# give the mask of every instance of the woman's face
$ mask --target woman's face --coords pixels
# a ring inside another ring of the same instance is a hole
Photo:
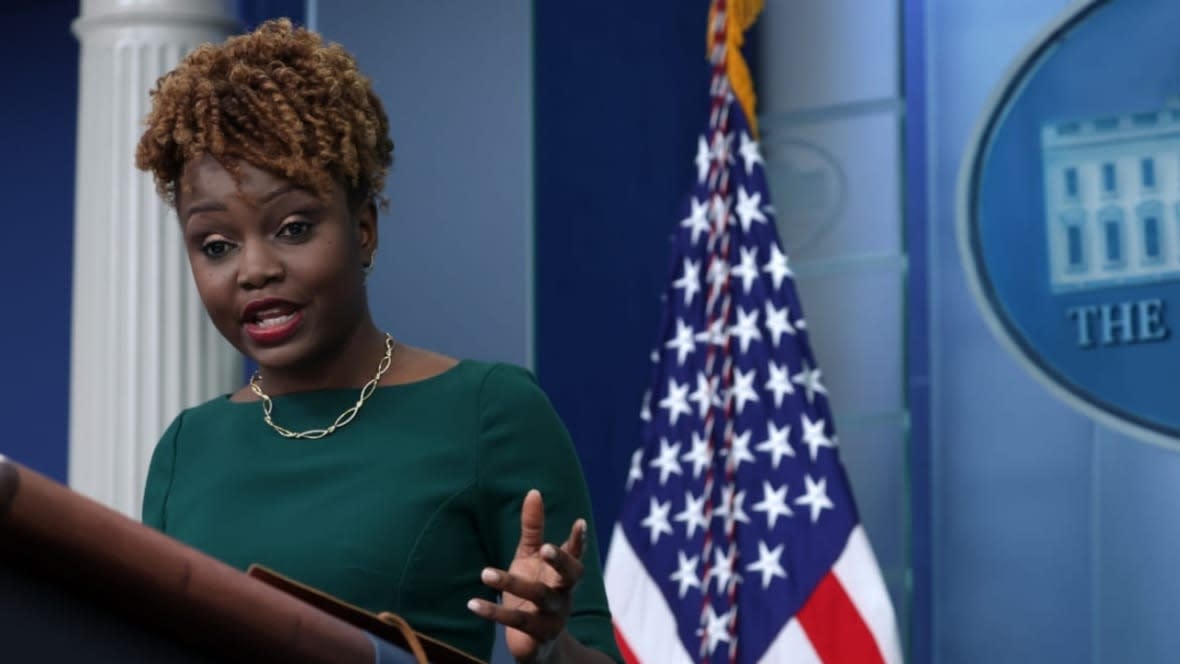
[[[280,177],[241,161],[240,185],[216,159],[205,156],[187,163],[178,188],[177,209],[196,287],[213,324],[232,345],[266,369],[311,369],[342,347],[367,314],[362,265],[371,259],[377,240],[375,209],[367,204],[354,214],[341,187],[336,186],[328,202]]]

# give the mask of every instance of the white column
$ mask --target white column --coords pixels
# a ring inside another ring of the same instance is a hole
[[[72,26],[81,44],[72,319],[69,462],[69,483],[74,489],[127,514],[138,517],[146,471],[156,440],[180,409],[229,390],[241,379],[241,360],[208,322],[193,285],[174,212],[157,197],[151,177],[134,168],[134,152],[157,78],[177,64],[183,55],[202,42],[220,42],[237,28],[232,0],[81,0],[81,15]]]

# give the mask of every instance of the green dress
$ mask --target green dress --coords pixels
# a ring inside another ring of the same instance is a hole
[[[224,396],[183,412],[168,428],[154,452],[146,484],[143,509],[144,523],[242,570],[257,562],[368,610],[397,612],[420,631],[482,658],[490,657],[495,627],[465,608],[470,597],[495,598],[478,577],[485,565],[505,569],[512,559],[520,534],[519,511],[526,491],[537,487],[545,498],[545,541],[563,542],[577,517],[591,524],[585,555],[585,573],[574,594],[574,609],[566,629],[581,642],[621,660],[615,644],[597,553],[587,489],[569,435],[530,373],[515,366],[464,361],[444,373],[420,382],[377,388],[351,424],[321,440],[291,440],[280,437],[263,422],[259,403],[234,403]],[[357,389],[292,394],[274,398],[274,420],[294,430],[324,427],[356,400]]]

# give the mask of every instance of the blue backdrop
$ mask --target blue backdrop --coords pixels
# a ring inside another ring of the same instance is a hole
[[[708,107],[705,38],[706,0],[655,0],[637,3],[577,2],[535,2],[536,367],[541,382],[576,440],[594,499],[599,532],[605,540],[620,507],[628,459],[638,443],[641,397],[650,376],[649,354],[657,339],[660,311],[659,297],[670,274],[670,237],[679,220],[681,204],[694,178],[692,158]]]
[[[8,209],[9,244],[6,259],[0,262],[0,285],[5,311],[0,332],[0,347],[5,348],[5,379],[0,382],[0,418],[8,424],[0,442],[0,452],[64,482],[67,465],[67,418],[69,406],[70,312],[73,252],[73,214],[79,46],[68,27],[78,13],[78,1],[28,2],[0,4],[0,23],[9,27],[8,35],[0,44],[0,59],[9,64],[3,75],[4,103],[0,105],[0,125],[3,129],[5,157],[0,163],[0,177]]]

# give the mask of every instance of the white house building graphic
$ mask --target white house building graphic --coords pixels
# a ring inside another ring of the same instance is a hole
[[[1041,138],[1051,289],[1057,292],[1180,278],[1180,106],[1156,111],[1042,125]]]

